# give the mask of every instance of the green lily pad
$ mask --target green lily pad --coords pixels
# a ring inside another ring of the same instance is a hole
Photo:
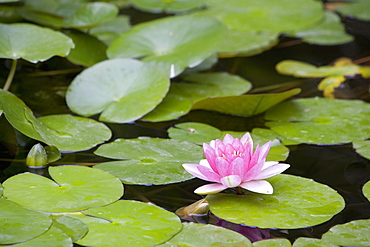
[[[365,196],[366,197],[370,200],[370,181],[368,182],[364,185],[362,191],[363,189],[363,193]]]
[[[143,117],[142,120],[150,121],[154,122],[170,120],[177,118],[186,114],[190,111],[193,104],[198,101],[208,97],[239,95],[248,91],[252,87],[250,82],[238,76],[221,72],[212,73],[190,74],[184,78],[185,82],[176,83],[176,82],[171,83],[170,90],[162,102],[151,112]]]
[[[296,239],[293,244],[293,247],[308,247],[306,246],[313,247],[340,247],[338,246],[323,240],[319,239],[309,238],[301,237],[297,239]]]
[[[278,39],[279,33],[274,31],[243,31],[229,30],[227,37],[225,38],[218,51],[220,57],[248,56],[258,54],[264,51],[269,49],[278,43]]]
[[[368,159],[370,159],[370,140],[362,140],[364,141],[358,140],[354,140],[353,142],[353,146],[357,153],[358,153],[362,156]]]
[[[65,56],[69,53],[70,49],[74,47],[73,41],[68,37],[60,32],[30,24],[22,23],[17,23],[13,24],[0,24],[0,36],[2,37],[0,40],[0,58],[17,59],[21,58],[33,63],[46,60],[56,55],[59,56]]]
[[[206,200],[209,202],[210,208],[212,213],[221,218],[239,224],[244,224],[250,226],[256,226],[260,228],[273,228],[290,229],[307,227],[316,225],[327,221],[342,210],[345,204],[344,200],[338,193],[327,186],[313,181],[313,180],[290,175],[280,174],[267,179],[272,185],[274,189],[274,194],[270,195],[260,194],[251,192],[245,195],[241,195],[220,193],[206,196]]]
[[[52,246],[65,247],[71,247],[73,246],[72,239],[60,229],[52,225],[48,231],[41,235],[37,237],[26,242],[19,243],[14,245],[7,245],[5,246],[24,247],[48,247]]]
[[[184,123],[176,124],[175,126],[168,129],[168,134],[170,138],[194,143],[198,144],[207,143],[215,139],[219,139],[222,134],[222,132],[218,129],[212,126],[206,124],[200,123],[196,123],[186,122],[188,123]]]
[[[215,111],[227,114],[243,116],[249,117],[255,115],[262,113],[277,104],[295,95],[299,94],[301,90],[299,88],[280,93],[268,94],[260,94],[232,96],[227,96],[208,98],[198,101],[192,106],[192,110],[196,110],[198,109]]]
[[[30,240],[42,234],[47,231],[52,224],[52,221],[48,214],[38,212],[24,208],[15,203],[4,198],[0,198],[0,212],[1,210],[0,219],[1,222],[0,227],[1,236],[0,240],[0,244],[12,244]]]
[[[370,1],[368,0],[362,0],[358,1],[353,1],[353,3],[349,3],[342,6],[335,7],[335,11],[339,12],[342,15],[353,17],[360,20],[366,21],[370,21],[370,12],[368,11],[370,8]]]
[[[261,240],[253,243],[252,247],[267,247],[265,246],[272,247],[290,247],[292,246],[289,240],[287,239],[267,239],[265,240]]]
[[[302,30],[298,30],[293,32],[289,32],[288,35],[303,39],[306,43],[321,45],[338,45],[350,42],[353,40],[353,37],[345,32],[345,28],[340,19],[338,15],[332,12],[326,11],[324,19],[321,23],[308,29]]]
[[[88,226],[81,221],[77,219],[71,217],[67,215],[57,215],[53,220],[53,225],[61,230],[71,238],[73,242],[76,242],[86,235],[88,231]]]
[[[370,246],[370,238],[369,234],[370,224],[370,219],[364,220],[357,220],[353,221],[343,224],[334,226],[327,232],[321,238],[325,241],[342,246]]]
[[[160,13],[164,12],[169,13],[175,13],[187,11],[198,8],[202,7],[204,5],[204,1],[202,0],[172,0],[170,1],[166,0],[131,0],[131,2],[135,8],[136,8],[143,11],[154,13]]]
[[[187,67],[195,67],[217,50],[226,33],[226,29],[223,25],[213,18],[209,17],[200,17],[186,15],[182,16],[168,17],[139,24],[121,35],[108,47],[107,54],[109,58],[142,58],[143,61],[152,63],[162,68],[171,78],[181,73]]]
[[[103,171],[87,167],[77,166],[61,166],[57,167],[49,167],[49,173],[54,181],[42,176],[30,173],[24,173],[9,178],[3,183],[4,189],[4,196],[13,201],[23,206],[40,211],[57,212],[70,212],[83,210],[92,207],[99,207],[113,202],[119,199],[123,194],[123,187],[121,182],[115,177]]]
[[[106,206],[87,210],[83,212],[88,216],[82,216],[74,215],[73,217],[82,221],[89,226],[89,230],[86,236],[76,243],[80,245],[102,247],[102,246],[119,247],[123,246],[138,247],[153,246],[165,242],[181,230],[182,225],[178,217],[174,214],[154,205],[136,201],[121,200]]]
[[[124,15],[120,15],[115,18],[107,21],[106,21],[95,26],[89,30],[89,34],[95,36],[105,44],[108,45],[116,38],[122,33],[130,29],[131,27],[129,17]]]
[[[118,8],[114,4],[101,2],[87,2],[83,0],[74,1],[72,0],[54,0],[56,1],[40,0],[36,1],[30,0],[26,0],[25,5],[17,10],[17,13],[25,19],[44,25],[59,28],[80,28],[80,29],[92,27],[115,17],[118,13]]]
[[[331,76],[353,76],[357,74],[363,74],[365,75],[370,73],[370,67],[366,66],[361,66],[345,61],[344,63],[340,63],[340,59],[338,64],[333,66],[325,66],[317,67],[312,65],[308,63],[292,60],[285,60],[280,62],[276,65],[276,69],[279,73],[287,75],[291,75],[296,77],[307,78],[317,78]]]
[[[195,223],[189,222],[191,223],[183,223],[183,227],[181,231],[171,239],[162,245],[157,246],[176,246],[197,247],[201,246],[204,247],[208,247],[221,246],[228,247],[236,246],[251,247],[252,245],[249,239],[238,233],[225,228],[207,224],[201,224]]]
[[[325,144],[334,144],[351,142],[354,140],[362,140],[370,137],[370,131],[368,127],[370,124],[370,119],[368,118],[370,111],[370,104],[357,100],[347,100],[320,98],[306,98],[302,99],[298,99],[282,103],[270,109],[266,112],[265,119],[274,121],[265,123],[275,132],[289,140],[300,143]]]
[[[206,10],[200,13],[202,15],[213,16],[223,22],[230,30],[249,31],[277,31],[281,32],[286,31],[298,30],[312,26],[319,22],[323,17],[323,8],[320,2],[309,0],[299,0],[297,1],[281,0],[272,1],[266,0],[255,1],[251,0],[231,0],[226,4],[221,0],[206,0]]]
[[[130,159],[123,161],[118,161],[102,163],[94,167],[108,172],[121,179],[123,183],[134,184],[164,184],[180,182],[193,178],[193,176],[185,171],[182,166],[183,163],[198,163],[203,157],[203,153],[200,146],[190,143],[176,140],[155,138],[143,137],[136,139],[118,139],[111,143],[102,145],[93,153],[100,156],[116,159]]]
[[[121,123],[130,122],[136,120],[152,110],[160,103],[167,93],[169,86],[169,80],[165,73],[155,66],[132,59],[114,59],[101,62],[85,70],[74,79],[68,89],[66,96],[67,104],[71,110],[78,114],[85,116],[90,116],[102,112],[99,119],[103,121]],[[142,99],[145,94],[145,100]]]
[[[65,115],[50,115],[41,117],[37,119],[43,125],[35,125],[35,129],[41,134],[46,143],[53,145],[64,151],[72,151],[87,150],[107,140],[111,137],[111,132],[107,126],[101,123],[91,119],[64,114]]]
[[[82,65],[88,67],[106,59],[107,59],[105,52],[106,52],[106,45],[94,37],[84,33],[76,31],[71,31],[66,34],[74,41],[75,48],[71,50],[70,54],[66,58],[73,63],[78,65]]]

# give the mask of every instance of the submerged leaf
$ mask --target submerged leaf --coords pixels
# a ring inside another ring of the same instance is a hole
[[[370,21],[370,10],[369,12],[370,6],[370,1],[368,0],[360,0],[356,1],[353,1],[353,3],[348,3],[344,5],[336,7],[335,10],[336,11],[343,15],[356,18],[357,19],[364,21]]]

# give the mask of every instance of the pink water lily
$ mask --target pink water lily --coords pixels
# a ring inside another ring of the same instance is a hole
[[[250,191],[267,194],[273,194],[273,188],[271,184],[264,179],[281,173],[290,167],[290,165],[273,161],[266,162],[266,158],[272,142],[268,142],[261,147],[257,146],[254,152],[253,147],[253,140],[248,132],[240,139],[234,138],[227,133],[222,141],[217,139],[210,142],[210,144],[203,143],[203,149],[206,159],[202,159],[199,164],[182,164],[186,171],[201,179],[215,183],[204,185],[193,191],[198,194],[208,194],[217,193],[228,188],[241,187]]]

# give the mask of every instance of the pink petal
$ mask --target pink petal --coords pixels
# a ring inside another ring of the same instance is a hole
[[[205,160],[201,160],[200,164],[184,164],[182,165],[186,171],[195,176],[203,180],[209,181],[212,182],[219,182],[221,177],[216,173],[211,170],[207,161]]]
[[[250,135],[250,133],[247,133],[240,139],[241,143],[245,145],[246,144],[253,146],[253,141]]]
[[[265,164],[262,170],[261,171],[258,175],[253,178],[256,179],[263,179],[268,178],[281,173],[283,172],[291,166],[289,164],[273,162],[269,162],[265,162]],[[266,165],[266,164],[267,163],[269,164]]]
[[[265,162],[265,160],[263,160],[258,163],[253,165],[254,164],[249,164],[250,167],[249,168],[245,174],[243,178],[243,180],[244,182],[252,180],[256,179],[255,178],[261,171]]]
[[[217,172],[217,170],[215,160],[217,156],[215,150],[209,145],[205,143],[203,145],[203,149],[205,156],[209,163],[211,168],[216,172]]]
[[[254,181],[245,182],[240,184],[240,188],[241,187],[250,191],[266,194],[272,194],[273,192],[273,188],[269,182],[264,180],[252,180]]]
[[[239,175],[242,180],[247,171],[247,166],[244,161],[241,157],[237,157],[232,161],[230,169],[230,173],[234,175]]]
[[[234,139],[230,134],[226,134],[223,140],[223,143],[226,144],[231,144],[232,143]]]
[[[183,167],[186,171],[194,176],[204,180],[205,180],[209,179],[201,173],[198,169],[199,165],[197,164],[182,164]]]
[[[223,177],[219,175],[219,174],[208,168],[203,166],[198,166],[197,168],[199,171],[205,178],[206,179],[202,178],[201,179],[212,182],[216,182],[219,183],[221,178]]]
[[[259,155],[258,159],[260,160],[265,159],[270,149],[271,145],[271,141],[269,141],[259,148]]]
[[[208,194],[212,194],[217,193],[223,190],[227,189],[227,187],[222,184],[216,183],[212,183],[214,184],[207,184],[200,187],[195,190],[194,193],[202,195]]]
[[[216,165],[218,173],[220,176],[221,177],[225,177],[229,175],[234,175],[230,173],[230,166],[231,166],[229,162],[228,163],[226,159],[219,157],[217,158],[216,159]]]
[[[240,176],[236,175],[232,175],[225,177],[221,178],[221,183],[225,186],[230,187],[228,188],[233,188],[239,186],[241,182],[241,180]]]

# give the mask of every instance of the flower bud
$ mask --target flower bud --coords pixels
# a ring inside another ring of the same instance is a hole
[[[47,163],[48,163],[47,154],[44,148],[41,144],[37,144],[33,146],[29,152],[26,159],[26,165],[31,168],[42,168],[46,167]]]

